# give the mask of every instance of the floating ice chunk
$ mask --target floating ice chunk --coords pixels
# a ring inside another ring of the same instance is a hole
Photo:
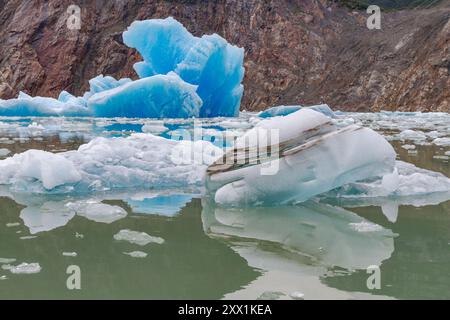
[[[0,161],[0,184],[10,185],[13,190],[25,192],[78,193],[124,188],[158,188],[196,186],[202,186],[206,167],[217,159],[222,153],[221,149],[206,141],[175,141],[152,135],[139,133],[125,138],[97,138],[81,146],[76,150],[55,154],[43,151],[31,150]]]
[[[99,117],[121,117],[144,118],[179,118],[198,117],[202,105],[202,101],[196,92],[197,87],[182,80],[179,76],[172,72],[167,75],[158,75],[127,83],[119,87],[98,93],[89,98],[88,105],[95,115]]]
[[[342,128],[338,128],[333,125],[330,118],[313,110],[304,109],[283,117],[277,117],[262,121],[236,141],[235,148],[208,168],[207,186],[214,195],[216,202],[223,205],[232,205],[279,204],[304,201],[314,196],[349,183],[373,177],[380,177],[393,171],[396,154],[392,147],[383,137],[372,130],[354,125]],[[277,130],[280,143],[272,146],[280,157],[268,157],[265,153],[247,152],[246,148],[253,150],[266,146],[270,140],[263,135],[269,135],[270,130]],[[245,163],[238,161],[244,156]],[[263,162],[260,166],[256,160]],[[245,158],[250,153],[250,157]]]
[[[154,123],[148,122],[144,124],[142,128],[142,132],[147,133],[151,133],[157,135],[158,135],[165,132],[169,130],[164,124],[160,123]]]
[[[78,182],[81,178],[80,174],[71,162],[61,155],[38,150],[28,150],[28,151],[0,161],[0,184],[13,184],[18,181],[28,178],[35,179],[42,183],[43,187],[48,190],[65,184]]]
[[[124,43],[130,47],[136,48],[145,60],[137,63],[133,66],[140,77],[144,78],[175,71],[184,81],[198,86],[197,92],[203,102],[200,112],[200,117],[225,116],[237,116],[243,91],[242,81],[244,73],[243,63],[244,55],[244,50],[229,44],[222,38],[216,34],[204,36],[199,38],[192,35],[177,21],[170,17],[164,20],[158,19],[133,22],[123,34]]]
[[[401,147],[406,150],[415,150],[416,148],[416,146],[414,145],[404,144],[406,145],[402,145]]]
[[[446,151],[445,154],[446,156],[450,156],[450,151]]]
[[[7,280],[8,279],[6,275],[2,275],[1,277],[0,275],[0,280]]]
[[[20,223],[16,222],[14,223],[7,223],[6,226],[7,227],[9,228],[14,227],[20,226]]]
[[[334,112],[333,112],[329,106],[325,104],[320,104],[322,105],[317,105],[308,107],[296,106],[279,106],[270,108],[264,111],[259,114],[259,117],[266,118],[274,117],[279,116],[285,116],[295,112],[301,109],[311,109],[315,111],[317,111],[329,117],[334,118],[335,116]]]
[[[102,203],[95,200],[81,200],[83,201],[71,202],[67,203],[66,207],[74,211],[77,215],[82,216],[90,220],[101,223],[105,223],[109,224],[116,221],[124,218],[127,216],[127,212],[122,208],[118,206],[115,206]]]
[[[434,139],[432,143],[439,146],[450,146],[450,137],[446,137],[444,138],[440,138]]]
[[[124,254],[128,255],[134,258],[145,258],[149,255],[147,253],[140,251],[134,251],[132,252],[124,252]]]
[[[63,252],[62,255],[66,257],[77,257],[78,254],[75,252]]]
[[[41,97],[32,97],[21,92],[17,99],[4,100],[0,100],[0,116],[86,116],[92,114],[86,107],[79,104],[78,102],[74,103],[66,97],[62,97],[61,99],[67,99],[67,103],[53,98]]]
[[[435,200],[430,195],[436,194],[439,203],[450,199],[450,179],[440,173],[419,168],[411,164],[401,161],[396,161],[396,167],[398,171],[398,184],[396,181],[397,189],[386,188],[387,185],[383,183],[382,179],[377,179],[357,182],[348,184],[322,196],[329,199],[334,198],[339,198],[343,201],[358,203],[362,203],[366,202],[371,203],[370,199],[382,198],[385,203],[386,197],[399,203],[410,203],[414,205],[423,205],[427,203],[434,204]],[[420,199],[420,197],[427,195],[429,199]]]
[[[25,263],[25,262],[21,264],[10,269],[10,272],[14,274],[32,274],[39,273],[41,270],[41,265],[40,267],[39,263]]]
[[[1,148],[0,151],[0,157],[3,157],[8,155],[9,153],[10,155],[10,150],[5,148]]]
[[[407,129],[409,130],[405,130],[398,134],[398,138],[402,140],[406,140],[419,141],[426,140],[427,136],[421,131],[413,130]]]
[[[121,230],[116,234],[114,235],[114,239],[120,241],[125,241],[142,246],[144,246],[150,243],[162,244],[165,242],[163,238],[151,236],[144,232],[139,232],[126,229],[122,230]]]
[[[305,294],[299,291],[295,291],[289,294],[289,295],[292,299],[297,300],[303,300],[305,295],[303,295]]]

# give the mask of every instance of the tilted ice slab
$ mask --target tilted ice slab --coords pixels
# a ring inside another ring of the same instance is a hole
[[[313,110],[303,109],[283,117],[277,117],[259,122],[256,126],[238,139],[235,147],[208,169],[207,187],[214,195],[215,201],[222,205],[232,206],[247,205],[280,204],[305,201],[312,197],[349,183],[366,179],[370,177],[380,177],[393,172],[396,154],[391,145],[381,136],[372,130],[353,125],[338,129],[332,122],[330,118]],[[274,157],[269,157],[265,154],[256,154],[255,150],[264,146],[261,142],[271,145],[273,149],[278,149]],[[267,143],[267,136],[275,130],[279,133],[279,144]],[[246,157],[250,159],[247,163],[239,164],[233,163],[235,159]],[[250,165],[255,160],[260,160],[262,164]],[[245,149],[250,148],[250,157]],[[259,140],[259,146],[254,143]]]
[[[140,77],[145,78],[160,74],[166,74],[170,72],[175,72],[186,82],[198,86],[197,92],[203,102],[200,112],[200,117],[225,116],[234,116],[238,114],[243,91],[242,81],[244,74],[243,62],[244,56],[244,49],[230,45],[225,39],[216,34],[208,35],[198,38],[189,33],[184,26],[173,18],[157,19],[133,22],[123,34],[124,43],[130,47],[136,48],[145,60],[137,63],[133,66]]]
[[[73,151],[58,153],[54,153],[36,150],[30,150],[0,161],[0,184],[9,185],[11,190],[21,192],[44,193],[82,193],[115,189],[134,188],[151,188],[155,189],[173,187],[201,186],[207,165],[213,163],[223,152],[208,141],[176,141],[167,139],[149,134],[134,134],[126,138],[97,138]]]

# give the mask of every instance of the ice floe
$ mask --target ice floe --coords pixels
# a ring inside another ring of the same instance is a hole
[[[152,243],[158,244],[162,244],[166,241],[163,238],[152,236],[144,232],[139,232],[126,229],[122,229],[118,233],[114,235],[114,239],[118,241],[125,241],[142,246]]]
[[[124,254],[134,258],[145,258],[149,255],[147,253],[140,251],[134,251],[130,252],[124,252]]]
[[[75,150],[56,154],[37,150],[30,150],[0,161],[0,184],[10,185],[12,190],[23,192],[45,193],[50,191],[54,193],[78,193],[124,188],[150,188],[179,187],[193,185],[201,185],[206,167],[222,154],[222,150],[206,141],[175,141],[147,134],[134,134],[125,138],[114,138],[108,139],[100,137],[93,140]]]
[[[39,273],[41,270],[42,269],[39,263],[28,263],[24,262],[16,266],[13,266],[9,271],[14,274],[32,274]]]

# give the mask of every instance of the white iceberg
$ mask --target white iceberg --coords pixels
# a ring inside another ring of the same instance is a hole
[[[136,188],[149,188],[158,189],[172,187],[202,186],[205,171],[207,166],[217,159],[222,153],[221,149],[206,141],[176,141],[142,133],[123,138],[97,138],[73,151],[54,153],[36,150],[30,150],[0,161],[0,184],[9,185],[10,189],[19,192],[50,193],[83,193],[115,189]]]
[[[263,120],[237,140],[235,147],[208,168],[207,186],[219,204],[235,206],[244,205],[282,204],[305,201],[312,197],[350,183],[373,177],[381,177],[394,171],[396,153],[392,147],[383,137],[372,130],[354,125],[341,128],[336,127],[329,117],[313,110],[303,109],[286,116]],[[273,142],[267,137],[275,131],[279,141]],[[267,145],[272,152],[268,156]]]

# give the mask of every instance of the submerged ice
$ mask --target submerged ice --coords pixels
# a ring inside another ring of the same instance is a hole
[[[198,38],[189,33],[184,26],[173,18],[157,19],[133,22],[123,34],[124,43],[130,47],[136,48],[145,60],[134,65],[135,70],[141,79],[134,81],[128,78],[116,80],[112,77],[100,75],[88,81],[91,89],[79,98],[63,90],[57,99],[44,97],[32,97],[22,92],[16,99],[0,100],[0,116],[85,116],[108,117],[171,118],[234,116],[238,115],[243,91],[242,81],[244,74],[243,62],[244,50],[230,44],[217,34],[208,35]]]

